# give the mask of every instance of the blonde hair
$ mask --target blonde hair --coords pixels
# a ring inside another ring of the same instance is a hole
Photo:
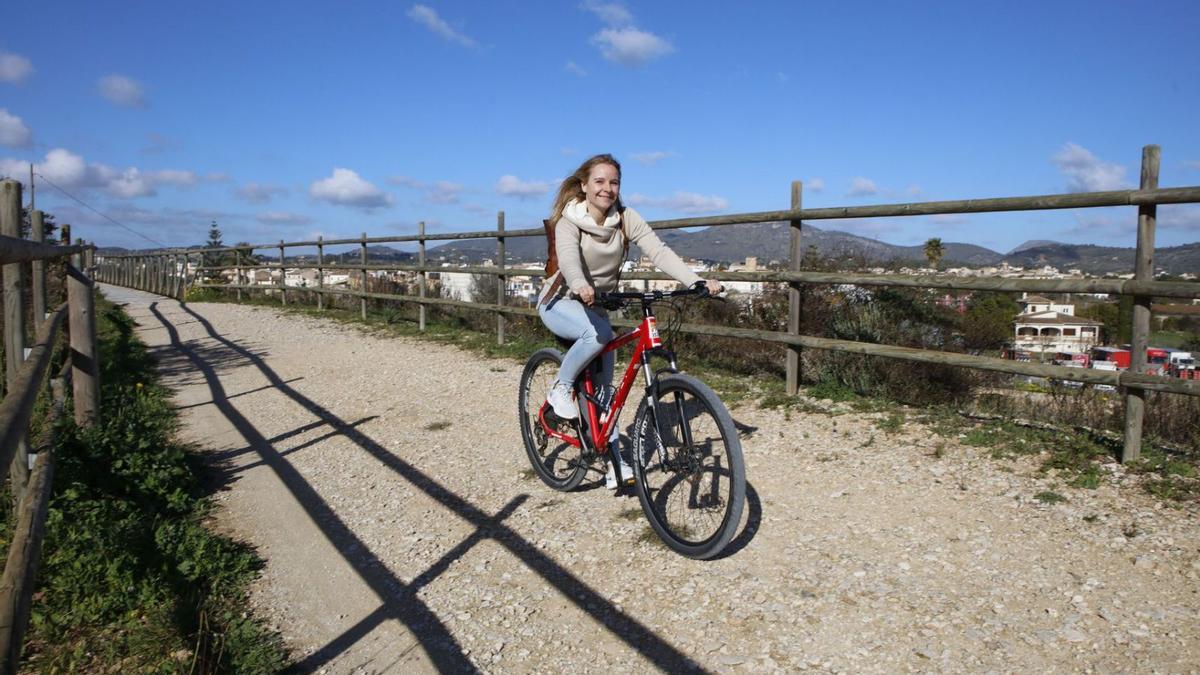
[[[591,170],[597,165],[608,164],[615,168],[620,179],[621,173],[621,165],[610,153],[596,155],[586,160],[569,176],[563,180],[558,189],[549,217],[550,223],[555,223],[561,217],[563,209],[572,200],[584,201],[585,197],[582,186],[589,178]],[[619,198],[616,204],[618,209],[623,208]]]

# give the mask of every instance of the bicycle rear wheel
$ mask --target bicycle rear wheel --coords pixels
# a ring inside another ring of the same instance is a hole
[[[655,532],[673,550],[689,558],[708,559],[720,553],[732,538],[739,524],[745,497],[745,471],[739,438],[728,410],[708,386],[688,375],[675,374],[660,378],[653,407],[644,399],[635,418],[634,436],[636,488],[642,508]]]
[[[521,431],[526,451],[534,470],[542,481],[556,490],[569,491],[578,486],[585,477],[588,467],[583,458],[582,449],[548,435],[539,420],[539,413],[545,401],[545,395],[556,378],[563,356],[558,350],[547,348],[535,352],[526,363],[520,380],[518,402]],[[571,423],[561,422],[560,430],[572,437],[577,437],[577,432]]]

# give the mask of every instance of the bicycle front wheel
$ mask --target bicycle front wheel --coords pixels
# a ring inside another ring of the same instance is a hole
[[[555,380],[562,360],[561,352],[548,348],[537,351],[531,356],[524,367],[520,382],[518,398],[519,416],[522,435],[527,454],[534,470],[542,481],[556,490],[569,491],[578,486],[586,475],[588,464],[583,459],[581,449],[547,434],[539,419],[539,413],[545,401],[546,393]],[[573,438],[578,434],[570,423],[561,422],[559,430]]]
[[[660,378],[655,401],[643,400],[634,423],[635,475],[639,501],[653,529],[672,550],[690,558],[707,559],[719,554],[733,537],[739,524],[745,497],[745,471],[740,441],[728,410],[709,387],[693,377],[681,373]]]

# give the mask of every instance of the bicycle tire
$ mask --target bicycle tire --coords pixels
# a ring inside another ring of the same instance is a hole
[[[555,490],[568,491],[575,489],[583,480],[589,467],[582,459],[582,449],[546,435],[537,416],[550,385],[555,380],[563,356],[557,349],[547,348],[535,352],[528,360],[523,370],[518,390],[518,411],[522,436],[528,458],[535,472],[544,483]]]
[[[735,425],[726,407],[707,385],[689,375],[673,374],[661,378],[657,384],[655,406],[644,399],[639,407],[633,430],[636,488],[641,506],[652,528],[670,549],[689,558],[708,559],[720,553],[733,537],[740,523],[746,493],[744,460]],[[660,444],[664,450],[665,462],[659,452]]]

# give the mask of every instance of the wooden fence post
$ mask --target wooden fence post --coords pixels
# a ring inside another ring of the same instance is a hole
[[[286,270],[284,266],[285,262],[285,249],[284,242],[281,238],[279,246],[280,256],[280,288],[281,304],[285,306],[287,305],[286,287]]]
[[[35,325],[45,320],[47,299],[46,292],[45,260],[34,260],[31,264],[33,321]],[[31,214],[31,235],[34,242],[45,243],[44,220],[43,212],[35,209]]]
[[[505,227],[505,216],[504,211],[499,211],[497,217],[497,228],[499,232],[497,239],[497,265],[502,273],[505,268],[505,238],[503,234]],[[497,290],[496,299],[497,305],[504,306],[506,294],[506,278],[505,274],[499,274],[497,278]],[[505,340],[505,316],[503,312],[497,312],[497,345],[503,345]]]
[[[423,221],[418,223],[418,264],[421,269],[419,273],[419,298],[425,299],[427,291],[427,273],[424,268],[426,263],[425,224]],[[419,303],[419,314],[418,319],[419,331],[424,332],[426,328],[426,306],[424,302]]]
[[[365,266],[367,263],[367,234],[363,231],[360,249],[360,260],[363,265],[361,272],[361,293],[368,293],[367,270]],[[360,297],[360,302],[361,318],[365,321],[367,318],[367,301],[366,297]]]
[[[800,377],[801,347],[789,344],[786,359],[786,393],[793,396],[798,392]],[[794,282],[789,285],[789,300],[788,333],[794,336],[800,335],[801,301],[800,285]],[[802,223],[798,218],[790,221],[791,234],[789,252],[789,271],[800,272],[802,262],[801,245]],[[793,181],[791,185],[791,210],[800,210],[802,203],[802,181]]]
[[[236,300],[239,304],[242,300],[242,290],[240,287],[242,285],[241,256],[240,250],[235,250],[235,285],[239,287],[236,289]]]
[[[1137,242],[1134,279],[1138,281],[1152,281],[1154,277],[1153,259],[1154,255],[1157,204],[1138,206]],[[1140,455],[1145,403],[1145,389],[1127,387],[1125,398],[1125,419],[1124,442],[1121,461],[1125,463],[1138,459]],[[1140,373],[1145,371],[1150,325],[1152,296],[1135,294],[1133,306],[1131,357],[1130,371]],[[1158,145],[1148,145],[1143,148],[1140,182],[1141,190],[1157,189],[1158,185],[1161,150]]]
[[[3,265],[4,340],[5,356],[6,394],[11,395],[18,379],[19,371],[24,359],[24,351],[26,344],[26,329],[25,308],[23,300],[22,266],[19,262]],[[22,184],[14,180],[4,180],[0,185],[0,234],[15,238],[20,237]],[[28,435],[24,432],[11,462],[10,473],[14,504],[20,505],[28,480]]]
[[[71,264],[67,266],[67,284],[69,311],[69,337],[74,403],[75,423],[83,428],[99,420],[99,372],[97,355],[95,309],[92,283],[82,271],[83,263],[83,254],[72,254]]]
[[[317,307],[319,311],[324,309],[324,304],[323,299],[324,295],[323,291],[324,287],[323,280],[323,234],[317,239],[317,284],[318,288],[317,299]]]

